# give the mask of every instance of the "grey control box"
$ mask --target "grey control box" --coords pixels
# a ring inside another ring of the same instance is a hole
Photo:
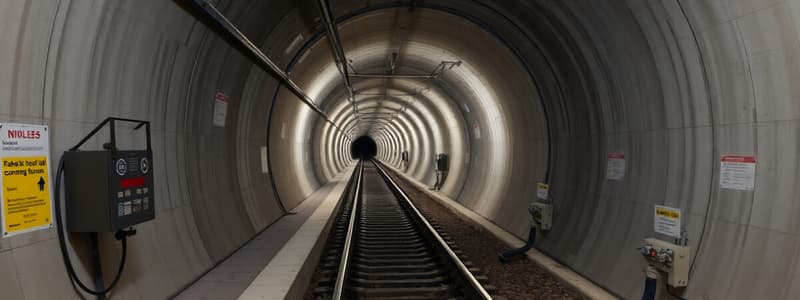
[[[119,151],[68,151],[64,153],[65,199],[65,207],[67,218],[67,231],[72,232],[114,232],[155,218],[153,166],[152,165],[152,152],[145,150]]]

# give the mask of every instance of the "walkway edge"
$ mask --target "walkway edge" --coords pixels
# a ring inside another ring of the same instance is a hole
[[[456,201],[439,192],[428,190],[429,187],[418,181],[404,174],[392,166],[383,164],[391,169],[395,175],[399,175],[406,179],[422,191],[463,219],[468,222],[478,224],[497,238],[511,247],[520,247],[526,243],[507,231],[501,228],[484,217],[465,207]],[[599,300],[614,299],[619,299],[619,298],[575,272],[568,267],[561,264],[544,254],[535,249],[533,249],[527,252],[528,258],[538,265],[552,274],[562,282],[571,287],[580,293],[586,298]]]
[[[335,213],[346,193],[346,188],[355,167],[349,167],[332,180],[336,185],[307,220],[287,242],[239,297],[240,300],[271,299],[302,299],[318,262],[335,219]]]

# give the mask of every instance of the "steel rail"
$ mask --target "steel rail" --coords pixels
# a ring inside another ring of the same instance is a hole
[[[408,206],[414,214],[424,225],[431,235],[435,238],[439,245],[447,254],[453,264],[455,264],[461,275],[467,280],[469,284],[480,299],[490,300],[494,298],[488,293],[477,279],[469,270],[469,269],[450,247],[447,243],[430,223],[415,206],[407,195],[399,186],[388,174],[383,168],[380,163],[375,160],[370,160],[376,167],[376,168],[392,189],[394,189]]]
[[[344,242],[342,256],[340,260],[337,277],[332,296],[332,300],[339,300],[343,299],[344,286],[347,279],[347,275],[349,268],[350,256],[358,211],[361,195],[363,171],[363,160],[360,160],[356,183],[356,187],[354,191],[353,199],[350,217],[345,240]]]

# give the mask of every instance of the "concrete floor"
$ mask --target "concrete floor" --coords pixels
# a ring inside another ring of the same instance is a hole
[[[308,220],[321,204],[331,193],[339,181],[332,181],[316,191],[292,210],[293,214],[285,215],[258,234],[255,238],[250,241],[181,292],[174,298],[185,300],[195,299],[200,300],[215,300],[236,299],[245,291],[274,257]]]

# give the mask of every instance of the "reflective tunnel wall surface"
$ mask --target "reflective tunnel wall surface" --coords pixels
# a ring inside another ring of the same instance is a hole
[[[538,248],[610,291],[628,299],[641,296],[645,264],[635,248],[653,234],[653,205],[680,207],[694,259],[689,285],[682,295],[689,299],[800,299],[799,201],[800,95],[800,0],[463,1],[449,0],[420,1],[411,10],[404,1],[331,1],[351,68],[358,73],[386,73],[395,52],[398,74],[431,74],[444,62],[451,62],[434,78],[354,78],[356,115],[323,34],[315,1],[242,0],[210,1],[298,83],[345,133],[324,122],[275,81],[171,1],[0,1],[0,108],[0,121],[49,124],[53,160],[108,115],[152,121],[157,219],[137,227],[139,234],[129,241],[128,265],[113,298],[160,299],[174,295],[354,162],[350,156],[350,142],[364,134],[375,139],[378,158],[426,184],[434,184],[433,159],[436,153],[450,154],[450,171],[441,191],[516,235],[527,236],[527,205],[534,198],[536,182],[549,180],[555,211],[553,230],[536,242]],[[63,268],[53,229],[0,239],[0,299],[78,299]],[[722,155],[754,155],[757,160],[755,190],[739,191],[719,188]],[[120,246],[109,236],[101,237],[104,274],[114,274]],[[624,180],[606,180],[607,153],[625,153],[626,167]],[[223,127],[214,122],[217,92],[229,98]],[[117,136],[122,148],[137,146],[141,134],[121,130]],[[85,259],[86,241],[74,236],[71,256]],[[77,263],[79,276],[88,282],[86,264]],[[107,136],[101,136],[86,147],[98,149]],[[406,168],[399,156],[408,150],[410,159]]]
[[[129,240],[128,259],[122,280],[113,292],[112,298],[139,299],[164,299],[176,294],[283,214],[268,177],[262,170],[262,148],[267,146],[267,128],[271,98],[277,83],[170,1],[1,1],[0,6],[0,36],[4,41],[0,49],[0,119],[4,122],[41,123],[50,125],[51,157],[55,160],[108,115],[152,121],[153,136],[156,220],[137,226],[138,234]],[[66,275],[54,229],[0,239],[0,299],[80,299]],[[288,15],[298,7],[290,1],[232,1],[219,4],[255,42],[262,42],[268,29],[275,27],[280,18],[263,18],[262,12],[274,16]],[[111,235],[103,235],[100,242],[107,285],[118,266],[120,247]],[[88,242],[81,236],[72,236],[70,251],[80,277],[88,283]],[[290,32],[285,35],[272,35],[273,47],[265,47],[266,54],[279,60],[289,56],[284,52]],[[121,148],[142,147],[140,134],[121,127],[116,136]],[[218,92],[228,96],[227,114],[222,127],[214,125],[215,96]],[[98,149],[109,138],[104,131],[83,149]]]

